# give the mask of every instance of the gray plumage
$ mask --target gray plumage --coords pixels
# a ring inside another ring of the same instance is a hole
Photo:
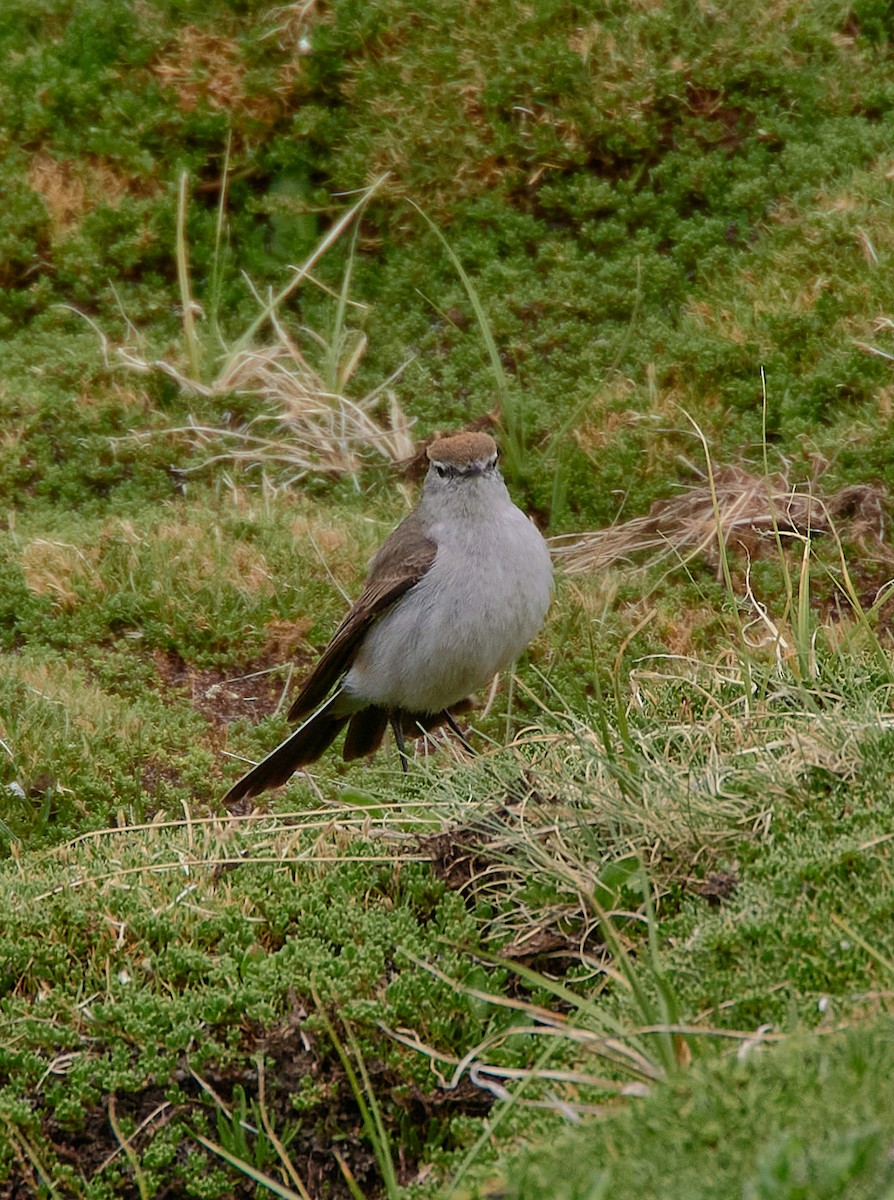
[[[343,753],[346,761],[375,751],[390,720],[402,750],[402,734],[449,720],[449,710],[511,665],[542,626],[551,599],[552,569],[547,547],[537,528],[512,502],[498,469],[496,444],[487,433],[464,433],[435,441],[427,450],[430,465],[417,508],[395,529],[376,554],[360,597],[345,617],[289,711],[291,721],[314,714],[227,792],[227,804],[285,782],[296,770],[316,760],[348,723]]]

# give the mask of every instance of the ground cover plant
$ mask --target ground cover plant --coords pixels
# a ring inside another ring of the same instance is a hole
[[[738,1196],[885,1196],[891,1192],[891,663],[892,129],[891,16],[872,0],[750,6],[659,4],[315,2],[8,0],[0,14],[0,338],[0,488],[7,512],[0,548],[0,1196]],[[479,759],[448,739],[421,747],[407,780],[389,756],[347,768],[334,755],[256,810],[222,811],[219,797],[284,731],[289,695],[355,594],[367,558],[411,503],[422,438],[466,424],[495,430],[512,492],[553,538],[560,581],[549,624],[516,675],[470,713]]]

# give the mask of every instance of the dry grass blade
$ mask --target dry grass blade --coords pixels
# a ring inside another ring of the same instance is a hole
[[[106,1169],[120,1154],[125,1153],[125,1144],[132,1147],[133,1143],[142,1132],[153,1125],[156,1130],[169,1121],[172,1115],[173,1104],[169,1101],[164,1101],[158,1105],[138,1124],[128,1139],[118,1138],[118,1147],[107,1155],[96,1171],[97,1175]],[[164,1120],[156,1122],[156,1118],[164,1116]],[[113,1124],[113,1131],[118,1136],[118,1132]],[[110,1097],[110,1106],[114,1098]]]
[[[67,859],[71,851],[84,844],[106,839],[133,842],[135,835],[144,833],[163,838],[165,830],[184,830],[189,833],[195,829],[208,829],[213,837],[227,838],[241,827],[255,825],[261,827],[255,835],[255,846],[260,838],[269,838],[280,833],[294,835],[297,829],[306,832],[350,827],[368,837],[374,829],[367,806],[340,801],[315,809],[300,809],[273,814],[264,812],[203,816],[195,816],[187,808],[185,817],[169,820],[157,819],[150,822],[118,825],[89,831],[59,845],[38,853],[37,858]],[[427,814],[429,806],[426,801],[377,803],[377,809],[386,816],[390,813],[404,825],[404,833],[386,826],[387,837],[406,837],[410,823],[417,823],[427,829],[431,828],[431,819]]]
[[[108,1101],[108,1115],[109,1123],[118,1142],[130,1165],[141,1200],[148,1200],[149,1194],[149,1189],[145,1175],[141,1167],[139,1159],[132,1145],[132,1139],[126,1136],[118,1122],[115,1095],[111,1094]]]
[[[0,1118],[6,1130],[9,1145],[12,1149],[22,1168],[23,1175],[31,1183],[36,1175],[46,1193],[52,1200],[56,1200],[62,1195],[56,1189],[43,1160],[37,1149],[27,1137],[6,1118]],[[39,1194],[36,1187],[33,1194]]]
[[[249,865],[264,866],[310,866],[324,864],[342,864],[350,862],[392,864],[396,861],[409,862],[427,861],[424,855],[398,856],[393,854],[367,855],[299,853],[295,855],[250,855],[189,860],[184,856],[169,860],[118,868],[93,875],[76,876],[33,898],[39,903],[51,896],[85,887],[98,887],[105,884],[121,884],[126,880],[150,873],[155,874],[177,872],[187,875],[196,870],[221,870]]]
[[[264,1129],[290,1179],[303,1200],[310,1200],[309,1194],[303,1182],[289,1156],[284,1144],[275,1132],[267,1111],[265,1092],[266,1087],[264,1057],[259,1054],[255,1059],[258,1071],[258,1101],[261,1118]]]
[[[207,384],[165,362],[150,361],[123,347],[118,349],[119,362],[138,374],[160,370],[172,377],[184,391],[208,396],[245,395],[268,401],[271,410],[243,427],[208,426],[191,423],[166,432],[185,435],[199,448],[213,451],[200,467],[222,460],[260,467],[279,465],[290,471],[290,480],[310,473],[356,474],[364,458],[373,454],[392,462],[404,462],[416,453],[409,422],[390,388],[410,362],[403,363],[387,380],[367,394],[355,400],[329,386],[278,321],[272,321],[276,339],[266,347],[235,350],[224,362],[215,380]],[[351,351],[352,374],[366,341],[359,338]]]
[[[432,1072],[443,1090],[455,1090],[466,1075],[478,1086],[492,1091],[488,1080],[540,1079],[552,1082],[574,1082],[615,1094],[627,1094],[630,1079],[649,1084],[661,1078],[661,1074],[645,1055],[623,1041],[621,1035],[611,1038],[577,1027],[560,1016],[553,1024],[540,1020],[528,1026],[517,1025],[488,1037],[460,1059],[425,1043],[414,1030],[402,1029],[394,1030],[383,1024],[378,1026],[397,1042],[428,1058]],[[551,1037],[578,1044],[618,1071],[620,1078],[549,1067],[518,1068],[482,1061],[481,1054],[503,1045],[508,1039],[522,1036],[544,1038]],[[488,1002],[500,1007],[503,997],[489,993],[481,993]]]
[[[212,394],[239,394],[255,396],[269,403],[271,412],[242,429],[186,427],[185,431],[201,446],[215,441],[226,448],[217,456],[244,463],[285,463],[297,475],[312,471],[332,474],[357,473],[363,456],[372,452],[394,463],[412,457],[415,449],[408,422],[389,389],[408,364],[404,363],[385,383],[358,400],[331,389],[279,322],[273,321],[276,340],[265,348],[237,350],[225,363],[211,387]],[[358,338],[351,355],[354,361],[362,354],[366,339]],[[387,402],[387,420],[378,415],[384,398]],[[346,384],[357,364],[344,374]]]
[[[731,466],[714,472],[714,496],[708,481],[673,498],[655,503],[647,515],[607,529],[551,539],[551,551],[567,573],[587,572],[626,562],[649,551],[658,551],[656,558],[689,558],[702,554],[715,566],[721,561],[718,526],[725,546],[738,546],[754,557],[764,548],[775,551],[775,533],[799,537],[830,533],[835,525],[880,561],[894,563],[894,556],[884,544],[884,495],[880,488],[857,484],[824,497],[812,484],[799,489],[781,472],[768,477],[751,473],[741,467]]]
[[[409,813],[405,822],[395,813],[374,818],[359,808],[346,807],[277,816],[256,813],[256,818],[197,818],[104,830],[48,852],[43,861],[45,873],[30,873],[29,883],[41,889],[40,896],[21,897],[24,905],[77,889],[144,889],[148,905],[157,902],[147,897],[168,895],[170,889],[163,879],[182,875],[185,884],[174,903],[186,902],[199,880],[213,882],[230,868],[273,867],[283,869],[312,866],[323,863],[425,861],[425,855],[407,846],[413,825],[422,823],[420,814]]]
[[[303,264],[292,268],[288,283],[275,295],[265,299],[248,283],[260,311],[239,338],[217,355],[215,373],[209,380],[201,366],[210,356],[202,352],[196,318],[202,311],[190,296],[185,234],[186,178],[181,179],[177,256],[188,367],[148,356],[132,328],[129,343],[115,348],[114,362],[132,372],[146,374],[160,371],[172,378],[185,393],[210,397],[238,394],[267,402],[270,411],[241,427],[189,424],[165,432],[186,435],[196,446],[213,451],[202,467],[221,459],[259,468],[276,466],[288,471],[288,483],[309,473],[356,474],[364,458],[374,454],[394,463],[410,459],[415,451],[409,423],[390,388],[412,360],[405,361],[387,379],[362,396],[350,397],[346,391],[363,358],[367,343],[363,331],[346,327],[347,309],[358,308],[348,296],[353,256],[351,249],[329,339],[306,327],[300,330],[301,345],[284,327],[279,314],[284,303],[305,283],[334,294],[311,274],[314,266],[357,220],[385,177],[378,179],[328,230]],[[88,316],[80,314],[97,333],[106,364],[114,365],[109,340]],[[261,334],[268,327],[273,336]]]
[[[743,837],[765,838],[778,811],[803,789],[805,775],[818,768],[844,780],[858,777],[864,742],[891,727],[886,690],[875,690],[858,703],[828,686],[803,695],[778,678],[744,718],[741,681],[734,669],[709,671],[704,664],[663,658],[647,660],[630,675],[631,718],[624,745],[606,747],[599,731],[572,713],[550,715],[547,728],[529,730],[505,753],[432,775],[428,793],[430,815],[442,828],[421,841],[439,879],[493,914],[487,931],[513,960],[578,960],[598,975],[608,972],[600,957],[602,914],[639,906],[632,890],[636,862],[644,863],[657,895],[708,877]],[[705,714],[697,721],[674,716],[687,697]]]

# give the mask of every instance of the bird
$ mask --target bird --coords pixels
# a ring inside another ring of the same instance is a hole
[[[343,757],[348,762],[376,752],[390,723],[404,772],[408,769],[404,735],[446,723],[463,737],[450,711],[512,664],[543,626],[553,592],[552,562],[545,540],[533,522],[513,503],[499,469],[497,443],[487,432],[465,431],[435,439],[427,448],[428,469],[417,506],[386,539],[372,559],[362,592],[342,621],[287,713],[300,726],[230,788],[223,801],[228,805],[284,783],[297,770],[318,760],[346,725]]]

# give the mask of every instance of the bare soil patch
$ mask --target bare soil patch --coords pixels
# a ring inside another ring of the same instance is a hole
[[[274,713],[284,701],[284,692],[290,691],[291,663],[267,656],[240,671],[193,667],[174,652],[157,651],[152,655],[158,674],[158,687],[164,691],[176,691],[186,696],[194,708],[216,726],[224,725],[241,718],[257,721]]]

